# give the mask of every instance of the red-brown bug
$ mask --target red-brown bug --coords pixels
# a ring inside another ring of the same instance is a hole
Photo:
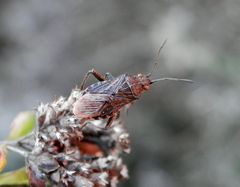
[[[172,80],[176,81],[193,82],[187,79],[167,78],[162,78],[154,80],[150,80],[151,73],[147,75],[142,74],[132,75],[123,74],[115,78],[109,73],[104,76],[93,69],[86,74],[80,88],[83,90],[85,85],[86,81],[90,74],[94,75],[100,82],[95,83],[89,86],[83,91],[83,95],[76,101],[73,107],[73,111],[74,115],[78,117],[83,119],[83,121],[91,119],[108,119],[106,126],[107,128],[110,127],[112,122],[118,115],[121,109],[128,104],[138,99],[143,92],[149,90],[151,84],[163,80]]]

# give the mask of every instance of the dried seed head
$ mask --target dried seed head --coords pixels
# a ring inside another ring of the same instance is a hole
[[[28,167],[30,184],[33,186],[43,186],[47,183],[51,186],[84,186],[88,187],[93,186],[116,186],[119,180],[128,178],[127,169],[120,158],[120,154],[123,152],[130,153],[130,146],[129,135],[126,131],[121,120],[116,120],[112,123],[114,124],[112,129],[107,130],[99,127],[104,126],[104,121],[85,121],[89,124],[83,128],[80,126],[80,120],[73,114],[72,110],[74,102],[81,96],[81,92],[76,88],[67,99],[60,97],[50,104],[42,104],[37,108],[38,122],[38,128],[36,128],[35,137],[35,143],[31,148],[31,154],[25,159]]]

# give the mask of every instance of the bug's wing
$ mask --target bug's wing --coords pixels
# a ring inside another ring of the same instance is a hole
[[[119,88],[117,95],[116,93],[116,97],[120,98],[124,98],[130,100],[134,100],[138,98],[133,94],[131,87],[131,84],[130,86],[128,81],[125,81],[122,85],[120,89]]]
[[[106,94],[85,94],[77,101],[76,102],[73,107],[73,112],[77,117],[84,118],[91,118],[99,116],[99,113],[104,104],[109,100],[109,96]]]
[[[123,74],[111,80],[104,81],[96,83],[88,87],[88,89],[89,93],[104,94],[108,94],[110,95],[118,92],[118,91],[124,83],[126,79],[126,74]]]
[[[126,80],[126,76],[128,75],[124,74],[119,76],[114,80],[113,80],[111,84],[109,86],[109,90],[113,91],[111,92],[113,93],[117,93],[118,91],[122,86],[125,82]]]
[[[106,81],[98,82],[89,86],[87,89],[87,93],[88,92],[92,94],[94,94],[103,93],[108,86],[111,82],[112,81],[108,80]]]

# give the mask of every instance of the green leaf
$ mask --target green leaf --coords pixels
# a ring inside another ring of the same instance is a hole
[[[7,185],[11,186],[18,185],[28,185],[28,178],[27,173],[25,167],[14,171],[4,173],[0,175],[0,186],[3,185]]]
[[[13,121],[11,125],[11,129],[10,133],[8,137],[8,140],[15,140],[20,138],[26,135],[32,131],[34,127],[36,122],[35,123],[36,118],[34,113],[32,112],[26,111],[28,112],[22,112],[17,115]]]

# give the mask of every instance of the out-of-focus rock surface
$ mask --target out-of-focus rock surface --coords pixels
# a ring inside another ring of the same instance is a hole
[[[135,0],[127,1],[100,1],[70,0],[66,1],[52,0],[31,1],[3,0],[0,4],[0,105],[1,127],[0,135],[1,139],[5,138],[11,121],[18,112],[36,107],[41,102],[51,102],[55,95],[68,95],[71,89],[79,83],[87,70],[94,68],[102,72],[110,72],[114,75],[125,73],[151,72],[158,50],[164,40],[169,40],[161,53],[159,68],[155,68],[154,77],[167,76],[190,78],[197,82],[193,85],[170,82],[162,82],[153,86],[151,90],[147,93],[131,108],[126,116],[126,123],[132,138],[132,152],[128,159],[128,163],[130,170],[130,180],[122,184],[123,186],[200,187],[204,186],[219,187],[235,187],[240,185],[240,126],[239,122],[240,106],[240,98],[239,94],[240,84],[240,57],[239,53],[240,45],[240,0],[221,1],[217,0],[205,1],[180,0],[176,2],[172,1],[139,1]],[[20,159],[11,155],[12,160],[8,165],[9,170],[20,166]]]

